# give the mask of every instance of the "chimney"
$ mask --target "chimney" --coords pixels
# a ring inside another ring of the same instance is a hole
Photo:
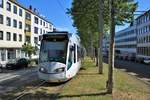
[[[34,8],[34,13],[36,13],[36,8]]]
[[[33,11],[32,10],[32,5],[30,5],[29,8],[29,10]]]

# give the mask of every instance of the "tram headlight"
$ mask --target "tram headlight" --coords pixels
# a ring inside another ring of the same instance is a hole
[[[47,69],[46,69],[43,67],[42,66],[39,70],[40,72],[47,73],[48,72]]]
[[[64,66],[63,68],[61,68],[55,69],[55,72],[60,73],[60,72],[64,72],[65,70]]]

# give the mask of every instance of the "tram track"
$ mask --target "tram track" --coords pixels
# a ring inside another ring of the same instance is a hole
[[[58,96],[61,91],[66,84],[66,82],[64,83],[48,83],[45,81],[43,81],[41,82],[35,86],[31,87],[33,88],[23,90],[19,95],[14,98],[14,100],[25,100],[29,98],[31,99],[29,100],[36,100],[34,99],[38,97],[39,96],[35,97],[32,97],[32,92],[38,90],[40,88],[45,86],[46,87],[51,88],[55,88],[55,89],[51,95],[50,93],[48,97],[45,98],[49,98],[51,100],[55,100]],[[43,96],[39,97],[42,98],[42,97]],[[42,95],[41,93],[40,95]],[[47,85],[49,86],[46,86]]]
[[[30,90],[39,88],[39,87],[45,83],[47,81],[42,81],[41,83],[36,86],[35,86],[32,88],[28,90],[25,89],[21,94],[17,96],[14,100],[19,100],[24,96],[30,93]]]

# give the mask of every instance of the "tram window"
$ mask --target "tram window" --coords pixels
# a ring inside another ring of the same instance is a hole
[[[52,61],[64,63],[66,62],[66,43],[64,42],[52,42],[42,41],[42,44],[40,54],[40,62],[44,62],[48,61],[52,62]]]
[[[81,55],[80,48],[81,47],[77,46],[77,61],[80,61]]]
[[[74,46],[70,46],[70,51],[74,51]]]
[[[74,63],[76,63],[76,44],[74,44]]]
[[[74,54],[73,56],[74,52],[74,46],[70,46],[69,54],[68,63],[67,70],[71,67],[74,62],[73,58],[74,60]]]

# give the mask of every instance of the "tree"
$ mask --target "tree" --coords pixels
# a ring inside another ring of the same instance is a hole
[[[30,44],[24,44],[22,47],[22,51],[24,51],[27,55],[28,53],[28,55],[31,60],[31,55],[36,52],[36,47],[34,47]]]
[[[92,55],[94,54],[94,48],[98,48],[98,36],[99,32],[97,31],[99,31],[98,26],[98,5],[97,1],[99,0],[74,0],[72,4],[72,8],[70,9],[68,9],[68,13],[72,15],[72,19],[74,20],[74,26],[77,27],[77,30],[79,34],[81,39],[81,43],[83,44],[86,49],[88,49],[88,48],[90,49],[86,51],[89,51],[88,54],[93,57]]]
[[[95,42],[97,46],[99,41],[102,41],[103,32],[100,34],[99,31],[99,24],[104,24],[104,27],[102,31],[104,31],[104,33],[112,32],[110,34],[111,38],[109,54],[109,71],[108,75],[107,88],[108,92],[112,93],[113,83],[113,76],[114,58],[114,45],[115,27],[117,25],[122,25],[125,23],[127,23],[133,21],[133,14],[137,7],[137,3],[134,2],[134,0],[113,0],[113,4],[112,7],[115,7],[115,9],[111,9],[111,13],[112,14],[112,10],[114,14],[112,15],[111,15],[111,20],[109,14],[110,16],[109,2],[111,2],[112,4],[112,0],[103,0],[103,7],[101,8],[100,3],[102,0],[73,0],[72,7],[71,9],[68,9],[68,13],[72,15],[72,19],[74,20],[74,26],[77,27],[77,30],[80,35],[82,44],[87,48],[88,48],[89,44],[90,43],[95,41],[90,41],[90,37],[91,35],[88,34],[88,32],[92,33],[92,38],[93,37],[97,36],[97,39],[95,40],[98,40],[98,35],[99,34],[101,35],[100,38],[99,36],[100,40]],[[98,23],[99,21],[99,13],[101,9],[103,10],[102,14],[101,15],[103,18],[103,23]],[[102,63],[102,59],[101,57],[99,58],[100,62],[98,63]],[[102,54],[102,50],[99,50],[100,53],[98,54]],[[100,45],[100,48],[102,48],[102,45]]]
[[[103,7],[104,9],[104,1],[103,0],[99,0],[99,40],[98,53],[98,63],[99,73],[102,74],[103,72],[103,60],[102,62],[103,58],[102,54],[102,50],[103,42],[102,44],[103,38],[104,24],[103,11],[104,11]]]
[[[133,21],[134,14],[133,16],[133,14],[137,7],[137,3],[132,2],[135,0],[110,0],[110,7],[109,5],[110,9],[110,38],[109,53],[109,69],[108,76],[107,87],[107,91],[108,93],[112,93],[113,89],[113,76],[114,60],[114,52],[115,40],[114,42],[115,34],[115,26],[117,25],[121,25],[125,22],[129,22]]]

